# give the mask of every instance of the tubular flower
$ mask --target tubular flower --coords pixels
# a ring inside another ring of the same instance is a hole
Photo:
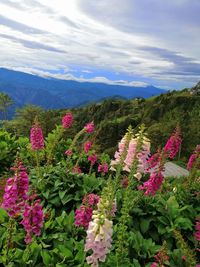
[[[127,176],[123,177],[123,179],[121,181],[121,185],[123,188],[127,188],[129,183],[129,180]]]
[[[40,150],[44,149],[44,139],[41,127],[39,125],[37,121],[36,123],[34,123],[31,129],[30,136],[30,140],[32,148],[32,150]]]
[[[109,252],[111,247],[113,227],[113,221],[109,220],[106,214],[108,210],[104,210],[106,206],[103,200],[101,198],[97,205],[98,210],[94,211],[93,210],[92,221],[91,220],[88,227],[85,247],[85,251],[86,251],[92,250],[92,255],[87,257],[86,259],[88,264],[91,264],[91,266],[98,266],[98,262],[101,261],[101,262],[105,262],[106,258],[106,256]]]
[[[86,229],[87,229],[90,221],[91,221],[92,215],[93,210],[96,208],[97,204],[98,203],[100,198],[99,196],[92,193],[87,195],[83,198],[83,203],[80,207],[80,208],[75,211],[75,225],[78,226],[82,226]]]
[[[68,149],[69,150],[66,150],[64,154],[68,156],[71,156],[73,154],[72,150]]]
[[[162,152],[158,151],[150,157],[147,162],[147,171],[148,171],[154,168],[157,168],[160,162],[161,158],[161,153]]]
[[[104,174],[108,172],[108,164],[106,163],[102,163],[104,164],[99,164],[98,168],[98,172],[100,172]]]
[[[40,205],[40,200],[35,200],[31,205],[27,204],[25,206],[23,214],[23,219],[21,222],[22,226],[23,225],[26,232],[27,233],[25,239],[26,244],[27,244],[31,243],[32,239],[32,235],[34,235],[38,236],[41,234],[41,230],[43,226],[44,216],[41,204]]]
[[[148,138],[144,137],[143,138],[141,149],[139,153],[138,153],[137,149],[138,143],[138,139],[136,138],[132,138],[129,144],[128,150],[126,158],[124,162],[125,163],[125,167],[123,169],[128,172],[132,171],[131,170],[132,165],[135,159],[136,160],[137,158],[138,162],[137,167],[137,172],[140,173],[146,172],[146,169],[148,157],[150,153],[150,143]]]
[[[137,188],[140,190],[145,190],[145,195],[147,195],[152,194],[150,195],[154,196],[161,186],[164,178],[161,172],[156,172],[158,173],[152,173],[149,179],[150,180],[148,180],[142,185]]]
[[[200,157],[200,145],[198,145],[193,153],[190,157],[187,165],[187,169],[189,170],[193,168],[194,166],[198,168],[199,169],[200,169],[200,161],[198,166],[196,166],[194,165],[198,162],[197,161]]]
[[[111,247],[112,238],[112,234],[113,230],[112,231],[113,222],[105,218],[98,218],[98,215],[92,215],[94,216],[94,220],[89,223],[89,226],[87,231],[87,235],[85,247],[85,251],[93,250],[93,254],[92,255],[87,257],[87,263],[92,265],[90,266],[98,266],[98,261],[105,262],[106,256],[109,252]]]
[[[113,222],[108,218],[111,216],[115,213],[116,209],[116,202],[115,202],[110,206],[108,201],[106,200],[100,199],[100,200],[97,205],[97,210],[93,211],[92,219],[90,222],[88,227],[86,241],[85,246],[85,250],[86,252],[91,250],[92,251],[92,255],[88,256],[86,259],[88,264],[89,264],[94,267],[98,266],[98,262],[105,262],[106,257],[110,250],[112,245],[111,246],[113,229]]]
[[[94,130],[94,122],[89,122],[91,123],[87,123],[84,128],[86,133],[92,133]]]
[[[3,197],[3,201],[2,206],[6,211],[7,209],[8,214],[10,217],[14,217],[20,210],[20,209],[17,204],[18,200],[18,190],[16,181],[16,177],[12,177],[14,178],[9,178],[6,183],[4,196]]]
[[[196,222],[195,227],[196,232],[195,232],[194,236],[197,241],[200,241],[200,218],[198,218]]]
[[[92,146],[92,143],[89,141],[88,141],[84,143],[84,150],[87,154],[88,153]]]
[[[116,171],[116,167],[119,163],[120,165],[122,155],[125,149],[126,139],[126,134],[118,144],[118,151],[115,152],[114,157],[115,159],[111,161],[111,167],[110,169],[114,171]]]
[[[8,179],[5,188],[5,194],[4,192],[2,207],[6,210],[7,210],[10,217],[14,217],[15,216],[20,212],[22,207],[23,207],[24,203],[28,198],[27,194],[29,187],[29,180],[27,172],[26,173],[26,168],[24,167],[22,162],[18,160],[15,167],[11,169],[15,171],[15,173],[14,177]]]
[[[81,168],[79,167],[81,166],[74,166],[71,171],[72,173],[76,173],[81,174],[82,172]]]
[[[75,211],[75,225],[78,226],[82,226],[86,229],[88,228],[89,222],[90,222],[92,217],[92,213],[93,211],[91,207],[86,207],[88,206],[81,205],[80,208]]]
[[[158,263],[157,262],[153,262],[150,267],[157,267],[158,265]]]
[[[180,136],[180,129],[177,127],[175,131],[170,137],[167,142],[164,148],[164,152],[166,153],[169,158],[173,159],[176,155],[179,150],[182,140]]]
[[[97,155],[95,154],[88,156],[88,161],[90,161],[91,165],[94,165],[96,163],[97,159]]]
[[[65,113],[67,114],[62,118],[62,127],[66,129],[71,127],[73,123],[74,118],[73,120],[73,115],[70,111],[69,113]]]
[[[100,197],[98,195],[91,193],[92,194],[88,194],[83,198],[83,202],[85,205],[92,206],[97,205],[98,201],[99,203]]]

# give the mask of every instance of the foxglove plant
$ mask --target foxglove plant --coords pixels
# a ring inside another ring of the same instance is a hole
[[[73,123],[74,117],[73,119],[73,115],[70,111],[68,114],[67,112],[65,116],[63,116],[62,121],[62,127],[65,129],[67,129],[71,127]]]
[[[89,224],[87,231],[87,234],[85,246],[85,252],[92,251],[92,254],[86,258],[88,264],[89,264],[93,267],[98,266],[99,261],[101,262],[105,262],[107,254],[110,252],[112,240],[113,227],[113,223],[110,217],[112,216],[115,210],[115,203],[113,209],[113,203],[111,203],[107,200],[103,198],[101,198],[97,205],[97,210],[93,211],[92,219]]]
[[[100,198],[99,196],[92,193],[87,195],[83,198],[82,205],[81,204],[80,208],[75,211],[75,225],[78,226],[82,226],[86,229],[87,229],[90,221],[91,221],[92,215],[93,210],[97,208],[97,203],[98,203]]]
[[[15,166],[11,169],[15,172],[14,176],[8,179],[5,188],[5,193],[4,193],[2,206],[8,213],[10,217],[14,217],[20,213],[20,212],[23,207],[25,202],[28,198],[28,195],[27,195],[29,187],[29,180],[26,168],[23,165],[23,164],[18,157],[15,164]]]
[[[88,141],[84,143],[84,150],[86,154],[87,154],[92,147],[92,143],[89,141]]]
[[[94,165],[96,163],[97,159],[97,155],[95,154],[90,155],[88,157],[88,161],[92,164],[90,165]]]
[[[164,165],[166,161],[168,158],[173,159],[176,155],[179,150],[182,140],[180,136],[180,129],[177,127],[175,131],[170,137],[167,142],[162,151],[157,151],[154,155],[150,157],[147,163],[148,168],[147,169],[150,173],[150,178],[140,186],[138,188],[139,190],[143,190],[145,191],[145,195],[150,195],[150,193],[153,197],[160,188],[163,182],[164,178],[163,174],[164,170]]]
[[[194,236],[198,243],[199,241],[200,243],[200,218],[197,218],[195,225],[195,231],[196,229]]]
[[[125,263],[128,257],[128,243],[127,228],[128,230],[127,222],[129,218],[129,213],[134,204],[132,203],[136,203],[141,198],[140,193],[136,191],[136,195],[133,194],[133,188],[137,177],[137,179],[141,177],[139,171],[144,171],[146,167],[146,157],[148,156],[150,147],[150,143],[145,135],[144,130],[144,126],[142,125],[137,135],[131,136],[129,144],[126,148],[128,152],[123,163],[128,167],[127,172],[128,170],[129,174],[126,178],[126,189],[124,190],[124,194],[121,211],[121,215],[117,229],[117,236],[116,247],[117,247],[116,251],[117,259],[119,264]],[[145,161],[140,159],[143,158],[143,154],[145,157]],[[123,183],[124,185],[124,180]]]
[[[135,161],[137,156],[137,173],[142,173],[146,172],[147,161],[150,153],[150,144],[149,139],[144,136],[142,142],[141,147],[139,152],[137,151],[138,147],[138,138],[132,138],[129,144],[128,150],[126,158],[124,162],[125,163],[125,167],[122,169],[128,172],[131,172],[131,168],[133,165],[134,159]]]
[[[107,173],[108,171],[108,164],[106,163],[101,163],[103,164],[99,164],[98,167],[98,172],[102,173],[103,175]]]
[[[88,133],[92,133],[94,130],[94,122],[89,122],[91,123],[87,123],[84,128],[85,132]]]
[[[62,120],[61,125],[57,125],[53,132],[48,135],[46,144],[47,160],[47,165],[49,165],[53,162],[55,154],[55,149],[58,143],[61,139],[66,129],[71,128],[74,120],[73,115],[71,112],[67,112],[62,118]],[[67,150],[65,153],[67,156],[71,156],[72,152],[72,151],[70,148],[68,152]],[[71,150],[71,155],[70,153]]]
[[[170,137],[167,142],[163,150],[165,154],[166,153],[167,154],[167,158],[174,159],[176,155],[180,148],[180,146],[182,142],[182,140],[180,136],[180,128],[177,126],[174,132]]]
[[[44,139],[43,135],[42,130],[37,120],[36,119],[31,129],[30,134],[30,139],[32,150],[43,150],[44,148]]]
[[[115,159],[111,161],[111,167],[110,169],[114,171],[116,171],[116,167],[120,165],[121,165],[121,162],[122,164],[124,160],[122,159],[124,155],[123,155],[125,151],[125,157],[127,153],[126,149],[126,145],[128,145],[130,140],[128,140],[128,134],[125,134],[125,135],[118,144],[118,151],[115,152],[114,157]]]
[[[74,138],[69,148],[68,149],[65,153],[69,156],[71,155],[67,153],[67,151],[70,151],[71,153],[72,154],[74,146],[75,146],[79,138],[86,133],[92,133],[94,130],[94,124],[92,121],[91,123],[87,123],[82,130],[77,133]],[[85,148],[88,152],[90,149],[91,144],[89,144],[89,141],[85,147],[84,145],[84,150]]]
[[[191,155],[187,164],[187,169],[190,170],[195,167],[198,169],[200,169],[200,145],[198,145],[192,155]]]
[[[21,222],[22,226],[23,225],[26,232],[25,242],[27,244],[31,243],[33,234],[34,235],[38,236],[41,234],[41,230],[43,226],[44,216],[43,210],[39,200],[33,200],[30,197],[31,203],[30,205],[28,202],[25,205],[23,215],[23,219]]]

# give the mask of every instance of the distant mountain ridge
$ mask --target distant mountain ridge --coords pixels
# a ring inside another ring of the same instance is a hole
[[[116,96],[129,99],[139,97],[147,98],[153,96],[159,95],[166,92],[165,90],[152,86],[140,87],[131,87],[123,85],[112,85],[103,83],[81,82],[70,80],[62,80],[49,77],[50,78],[45,78],[38,76],[8,69],[0,68],[0,92],[4,92],[10,95],[13,99],[15,103],[15,107],[21,107],[27,104],[32,104],[41,106],[46,109],[70,108],[75,107],[92,102],[96,102],[106,98],[114,97]]]

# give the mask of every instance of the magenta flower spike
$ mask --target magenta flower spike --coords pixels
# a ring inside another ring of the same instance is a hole
[[[36,123],[34,123],[31,129],[30,134],[30,140],[32,148],[32,150],[40,150],[44,149],[44,139],[41,127],[39,125],[37,121]]]
[[[179,150],[182,140],[180,136],[180,129],[177,127],[175,131],[170,137],[167,142],[164,148],[164,152],[166,153],[168,157],[172,159],[175,158],[176,155]]]
[[[84,149],[85,153],[88,153],[92,146],[92,143],[89,141],[88,141],[84,143]]]
[[[89,122],[91,123],[87,123],[84,128],[87,134],[88,133],[92,133],[94,130],[94,122]]]
[[[187,165],[187,169],[189,170],[193,168],[195,164],[195,163],[200,156],[200,145],[198,145],[191,156],[190,157]],[[199,166],[195,166],[199,169],[200,169],[200,163]]]
[[[44,216],[44,215],[41,204],[40,205],[40,200],[35,200],[34,202],[29,205],[30,204],[26,204],[24,210],[23,215],[23,219],[21,222],[22,226],[23,225],[26,232],[25,242],[27,244],[31,243],[33,234],[34,235],[38,236],[41,234],[41,230],[43,226]]]
[[[73,119],[73,115],[70,111],[69,113],[65,113],[67,114],[62,118],[62,127],[66,129],[71,127],[73,123],[74,117]]]
[[[104,164],[99,164],[98,168],[98,172],[103,173],[104,174],[108,172],[108,164],[106,163],[102,163]]]
[[[25,202],[28,198],[27,193],[29,189],[29,180],[28,175],[26,171],[26,168],[24,167],[22,162],[18,160],[16,164],[16,166],[11,169],[15,171],[15,175],[7,180],[5,188],[5,193],[4,193],[2,206],[8,213],[10,217],[14,217],[18,215],[25,204]]]
[[[199,217],[196,221],[195,228],[196,232],[195,232],[194,236],[197,241],[200,241],[200,219]]]
[[[100,198],[99,196],[92,193],[87,195],[83,198],[82,204],[83,203],[80,207],[80,208],[75,211],[75,225],[78,226],[82,226],[86,229],[87,229],[90,221],[91,221],[92,217],[93,209],[95,209],[98,202],[99,202]]]
[[[91,165],[94,165],[96,163],[97,159],[97,155],[95,154],[88,156],[88,161],[90,161]]]

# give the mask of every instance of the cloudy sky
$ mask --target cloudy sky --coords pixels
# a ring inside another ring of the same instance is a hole
[[[0,66],[46,76],[47,75],[64,79],[86,80],[129,85],[140,85],[151,84],[168,89],[181,88],[191,86],[200,80],[200,0],[170,0],[166,1],[156,0],[56,0],[0,0]]]

